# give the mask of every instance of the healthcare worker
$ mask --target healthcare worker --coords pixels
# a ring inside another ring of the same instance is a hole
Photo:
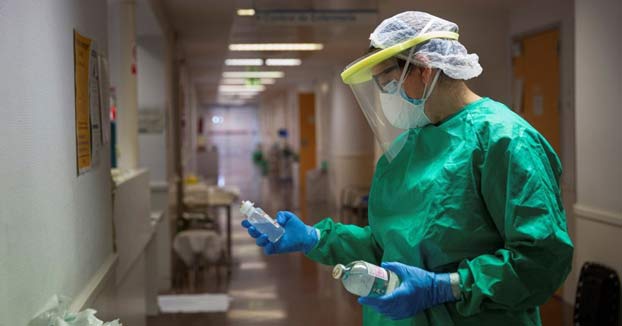
[[[470,90],[464,82],[481,74],[482,70],[476,54],[470,54],[458,40],[458,25],[422,12],[404,12],[382,22],[372,33],[370,52],[348,66],[340,76],[350,87],[385,153],[377,163],[369,199],[369,226],[343,225],[327,218],[314,226],[307,226],[291,212],[279,212],[276,219],[286,230],[280,242],[272,243],[245,220],[243,224],[266,254],[302,252],[311,259],[324,264],[346,264],[355,260],[364,260],[393,270],[402,282],[394,292],[380,297],[361,297],[365,325],[540,325],[539,308],[562,284],[570,270],[573,247],[568,235],[559,186],[561,171],[560,161],[550,144],[534,128],[504,105],[489,98],[481,98]]]

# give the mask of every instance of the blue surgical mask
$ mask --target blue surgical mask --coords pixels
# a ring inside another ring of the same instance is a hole
[[[408,96],[403,88],[400,89],[400,94],[403,99],[408,102],[416,106],[423,105],[425,102],[425,100],[423,99],[412,98]]]

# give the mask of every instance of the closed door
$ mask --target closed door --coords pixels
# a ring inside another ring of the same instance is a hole
[[[306,172],[316,168],[316,145],[315,122],[315,98],[313,93],[300,93],[298,97],[299,103],[299,119],[300,137],[299,170],[300,198],[299,202],[304,218],[306,215]]]
[[[513,46],[514,103],[513,108],[543,135],[558,153],[560,149],[560,121],[559,104],[560,82],[559,57],[559,29],[553,29],[542,32],[514,39]]]

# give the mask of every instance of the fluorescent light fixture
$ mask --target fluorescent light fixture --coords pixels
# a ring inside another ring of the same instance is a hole
[[[265,86],[261,85],[250,86],[238,85],[220,85],[218,89],[220,93],[221,92],[260,92],[265,90]]]
[[[249,80],[244,78],[226,78],[221,81],[221,84],[226,85],[247,85],[249,82]],[[275,79],[271,78],[259,78],[259,83],[263,85],[271,85],[275,83]],[[247,236],[246,233],[245,236]]]
[[[241,106],[246,104],[247,102],[243,100],[221,100],[216,102],[221,105],[222,105]],[[221,180],[220,176],[218,182],[219,186],[224,186],[224,181],[221,181]]]
[[[237,11],[237,15],[240,16],[254,16],[255,14],[255,10],[251,8],[252,9],[248,9],[244,8],[246,9],[238,9]]]
[[[285,311],[281,309],[265,309],[260,310],[256,309],[231,309],[227,311],[227,315],[228,319],[235,320],[245,320],[254,321],[254,322],[258,320],[267,321],[281,320],[287,318],[287,315]]]
[[[229,50],[234,51],[314,51],[323,49],[323,44],[319,43],[243,43],[239,44],[229,44]]]
[[[241,78],[226,78],[221,80],[221,84],[224,85],[246,85],[247,81],[247,79]]]
[[[266,262],[241,262],[240,265],[239,269],[242,270],[262,270],[267,268],[267,266]]]
[[[268,66],[297,66],[301,65],[301,60],[299,59],[278,59],[274,58],[276,59],[266,59],[264,63]]]
[[[222,73],[224,78],[282,78],[284,75],[284,73],[280,71],[226,71]]]
[[[263,60],[261,59],[226,59],[225,61],[225,65],[230,66],[262,66],[263,64]]]

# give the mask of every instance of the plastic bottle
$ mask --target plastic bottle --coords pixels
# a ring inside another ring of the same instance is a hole
[[[337,279],[341,279],[344,286],[349,292],[359,296],[367,296],[378,297],[393,292],[395,288],[399,285],[400,281],[396,274],[381,267],[362,261],[354,261],[346,266],[339,264],[334,267],[332,274],[333,278]]]
[[[240,210],[241,213],[245,215],[249,222],[260,232],[268,236],[269,241],[273,242],[277,242],[281,238],[284,233],[284,229],[274,220],[260,208],[254,207],[254,203],[247,201],[243,201]]]

